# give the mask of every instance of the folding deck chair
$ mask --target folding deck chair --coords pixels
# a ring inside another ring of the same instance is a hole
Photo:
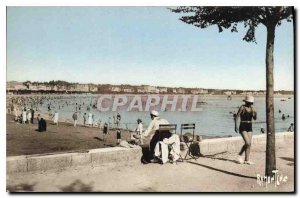
[[[160,124],[159,127],[158,132],[159,130],[159,133],[164,131],[168,131],[173,134],[176,134],[177,126],[177,124]],[[179,158],[181,161],[182,163],[183,161],[183,159],[179,151],[179,153],[178,153],[174,151],[173,148],[173,144],[168,144],[169,155],[170,155],[170,151],[172,151],[173,150],[175,154],[176,153],[179,157]],[[170,156],[169,157],[170,159]]]
[[[181,136],[183,139],[183,141],[186,145],[188,149],[187,153],[186,154],[184,159],[187,159],[187,156],[189,156],[196,160],[196,159],[200,157],[199,156],[198,154],[196,155],[195,156],[193,151],[192,153],[192,148],[191,148],[194,143],[195,129],[195,123],[191,123],[193,124],[181,124]],[[183,131],[192,131],[192,139],[189,139],[189,137],[184,135],[183,136]]]

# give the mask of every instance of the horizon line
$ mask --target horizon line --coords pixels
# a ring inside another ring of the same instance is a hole
[[[223,88],[212,88],[194,87],[185,87],[179,86],[181,87],[175,86],[173,87],[160,85],[156,85],[140,84],[139,85],[135,84],[119,84],[103,83],[99,84],[93,83],[85,83],[75,82],[71,82],[64,80],[51,80],[49,81],[32,81],[34,82],[43,83],[53,81],[63,81],[69,83],[79,84],[83,84],[88,85],[88,84],[99,85],[109,85],[118,86],[122,85],[139,86],[152,86],[156,87],[171,88],[178,88],[195,89],[201,89],[212,90],[210,89],[217,90],[223,90],[240,91],[266,91],[266,89],[241,89]],[[24,81],[10,80],[11,81],[6,81],[6,83],[13,82],[23,83],[27,81],[33,82],[29,80]],[[285,89],[275,90],[274,88],[274,91],[293,91],[294,93],[294,90],[283,90]]]

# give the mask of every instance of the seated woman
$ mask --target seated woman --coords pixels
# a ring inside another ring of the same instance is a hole
[[[47,130],[47,126],[46,121],[42,118],[41,118],[38,123],[38,130],[39,132],[43,132]]]

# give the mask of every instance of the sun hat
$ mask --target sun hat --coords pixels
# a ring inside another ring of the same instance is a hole
[[[159,114],[157,111],[153,110],[150,112],[151,115],[158,116]]]
[[[253,96],[247,95],[243,101],[251,103],[254,103],[254,97]]]

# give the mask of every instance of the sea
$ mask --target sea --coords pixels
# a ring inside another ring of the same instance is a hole
[[[226,137],[239,135],[234,130],[234,119],[233,115],[237,112],[239,107],[244,104],[243,100],[245,96],[234,95],[229,98],[224,95],[199,95],[198,100],[201,111],[181,111],[177,110],[173,111],[169,110],[162,111],[158,108],[152,108],[158,110],[160,117],[165,119],[172,124],[177,124],[176,134],[180,134],[181,132],[180,128],[181,124],[192,123],[196,124],[195,134],[198,135]],[[47,113],[51,115],[56,111],[58,112],[60,121],[71,122],[73,113],[77,110],[79,119],[78,122],[82,124],[84,113],[88,114],[90,112],[92,113],[94,122],[101,125],[108,122],[112,127],[114,124],[114,118],[118,112],[121,116],[121,126],[119,127],[129,130],[134,130],[137,126],[137,120],[138,118],[142,120],[144,129],[147,128],[151,120],[149,113],[149,111],[128,111],[127,107],[120,108],[116,111],[109,110],[107,111],[101,111],[98,107],[99,98],[104,95],[85,95],[79,94],[77,95],[55,95],[55,97],[49,97],[43,104],[38,106],[39,111],[43,113]],[[276,95],[274,98],[274,102],[275,132],[283,132],[287,130],[291,123],[294,123],[294,95]],[[259,134],[261,129],[262,128],[266,129],[266,107],[265,96],[255,96],[255,101],[253,105],[257,112],[257,119],[253,124],[253,134]],[[132,99],[134,95],[123,95]],[[283,113],[286,119],[282,119]],[[47,110],[49,105],[51,110]],[[184,133],[193,131],[183,131]]]

